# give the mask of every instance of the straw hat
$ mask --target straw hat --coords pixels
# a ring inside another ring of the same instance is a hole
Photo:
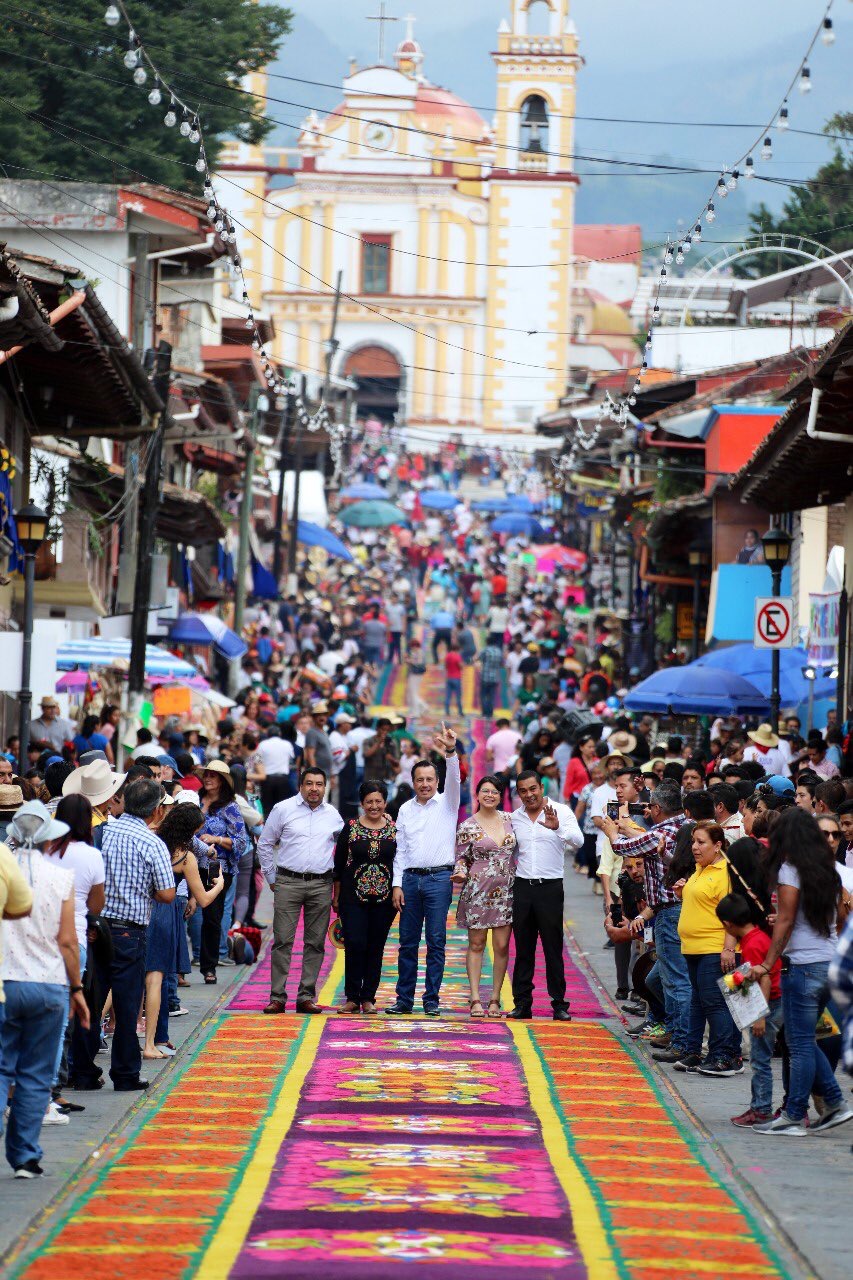
[[[23,803],[23,794],[19,785],[4,784],[0,786],[0,811],[16,811]]]
[[[761,747],[771,748],[779,746],[779,737],[773,732],[772,727],[769,723],[764,723],[759,725],[758,729],[748,733],[749,739]]]
[[[59,708],[59,704],[56,699],[49,695],[42,697],[39,704],[42,709],[47,708]]]
[[[126,774],[113,772],[106,760],[96,760],[86,765],[75,769],[63,783],[62,795],[79,794],[85,796],[93,806],[103,804],[118,791],[125,779]]]
[[[202,767],[202,773],[209,772],[220,774],[231,780],[231,774],[228,765],[223,761],[219,759],[215,759],[205,763]]]
[[[631,755],[635,750],[637,745],[637,741],[636,737],[625,730],[616,730],[606,739],[608,747],[613,748],[617,751]]]

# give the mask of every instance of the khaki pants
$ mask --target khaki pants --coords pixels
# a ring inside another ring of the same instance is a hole
[[[324,955],[326,939],[331,914],[332,880],[304,880],[291,878],[278,873],[274,889],[273,942],[271,960],[271,999],[286,1001],[286,986],[290,968],[293,945],[300,913],[303,915],[303,949],[302,968],[296,1000],[297,1005],[316,1000],[316,986]]]

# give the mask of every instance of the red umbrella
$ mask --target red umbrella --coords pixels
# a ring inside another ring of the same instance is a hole
[[[546,560],[559,564],[570,570],[580,572],[586,567],[587,559],[586,555],[578,549],[571,548],[556,544],[546,546],[537,546],[535,550],[537,561]]]

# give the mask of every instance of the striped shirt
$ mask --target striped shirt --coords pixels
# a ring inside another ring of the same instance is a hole
[[[664,878],[672,860],[679,829],[688,820],[683,812],[668,817],[645,832],[633,837],[619,836],[612,841],[613,851],[623,858],[630,855],[641,855],[644,859],[644,868],[647,904],[655,911],[678,902],[672,890],[665,885]]]
[[[101,852],[103,856],[105,872],[105,902],[102,915],[107,920],[129,921],[142,926],[148,926],[154,891],[175,888],[175,882],[168,850],[164,842],[151,831],[142,819],[124,813],[116,820],[106,825]]]

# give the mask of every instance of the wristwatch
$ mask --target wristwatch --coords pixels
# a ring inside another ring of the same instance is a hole
[[[70,986],[70,994],[75,994],[83,991],[83,986],[81,985]]]

